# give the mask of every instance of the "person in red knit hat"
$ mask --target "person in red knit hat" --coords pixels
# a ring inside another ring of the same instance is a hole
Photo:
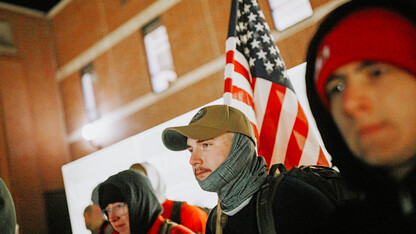
[[[121,234],[143,234],[147,233],[152,234],[160,233],[187,234],[194,233],[182,225],[173,223],[161,216],[162,208],[154,193],[149,180],[144,174],[135,170],[126,170],[109,177],[107,180],[100,184],[98,189],[99,203],[104,215],[109,221],[115,230]]]
[[[353,0],[338,7],[324,19],[310,43],[307,55],[306,86],[309,103],[326,148],[332,157],[333,163],[345,177],[350,187],[363,193],[362,199],[337,210],[329,224],[332,230],[342,230],[349,233],[389,233],[393,232],[406,233],[416,233],[416,25],[416,5],[415,1],[363,0]]]

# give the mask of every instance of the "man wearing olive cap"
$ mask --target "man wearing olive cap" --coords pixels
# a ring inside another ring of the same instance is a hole
[[[169,150],[178,151],[187,149],[191,154],[190,162],[198,183],[203,190],[217,193],[220,201],[220,207],[228,219],[223,229],[223,233],[259,233],[256,218],[256,201],[255,196],[265,182],[268,174],[264,158],[257,155],[255,137],[250,122],[242,112],[232,107],[225,105],[214,105],[202,108],[195,115],[187,126],[171,127],[164,130],[162,138],[164,144]],[[284,177],[275,195],[272,203],[273,217],[276,233],[310,233],[312,227],[319,229],[325,222],[334,208],[331,202],[317,190],[309,185],[292,177]],[[208,219],[206,233],[213,233],[215,229],[215,206]]]

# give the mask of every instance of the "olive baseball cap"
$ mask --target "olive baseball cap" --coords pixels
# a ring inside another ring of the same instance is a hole
[[[255,136],[250,122],[246,116],[242,112],[235,108],[225,105],[211,105],[213,106],[208,106],[201,109],[195,114],[187,126],[170,127],[165,129],[162,134],[162,141],[167,148],[173,151],[179,151],[187,149],[187,138],[190,138],[198,140],[205,140],[214,138],[226,132],[239,133],[246,135],[256,144]]]

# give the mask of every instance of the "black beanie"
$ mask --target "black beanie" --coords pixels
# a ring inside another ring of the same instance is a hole
[[[126,198],[125,197],[119,188],[113,184],[108,183],[106,184],[104,183],[99,186],[99,204],[101,209],[105,209],[106,208],[108,204],[119,202],[127,202]]]

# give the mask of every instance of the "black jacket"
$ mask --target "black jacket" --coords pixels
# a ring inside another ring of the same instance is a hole
[[[326,224],[335,207],[331,201],[320,191],[310,185],[291,176],[285,176],[275,193],[274,197],[272,210],[276,233],[281,234],[314,233],[320,233],[322,229]],[[253,196],[249,204],[233,216],[228,216],[226,224],[223,231],[224,234],[254,234],[259,233],[258,228],[256,212],[256,192]],[[216,207],[214,207],[209,216],[207,223],[206,234],[215,233],[216,223]]]

